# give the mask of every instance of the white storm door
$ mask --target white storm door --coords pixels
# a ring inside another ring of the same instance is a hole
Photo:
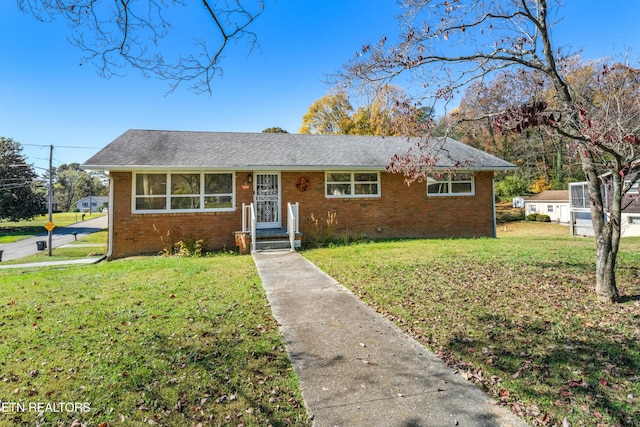
[[[256,228],[281,228],[280,189],[279,183],[280,179],[280,173],[255,173],[255,186],[254,193],[257,219]]]

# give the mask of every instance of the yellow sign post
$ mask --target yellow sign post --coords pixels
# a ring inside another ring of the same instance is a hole
[[[56,226],[53,222],[49,221],[44,226],[47,231],[51,232]]]

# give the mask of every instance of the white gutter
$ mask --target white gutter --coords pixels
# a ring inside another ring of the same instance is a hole
[[[113,205],[114,197],[114,185],[113,178],[109,174],[109,196],[108,229],[108,252],[106,255],[107,260],[112,256],[113,248],[113,213],[114,203]]]
[[[497,223],[496,212],[495,191],[495,173],[493,178],[492,176],[492,190],[491,195],[492,199],[493,221],[493,237],[497,239]]]

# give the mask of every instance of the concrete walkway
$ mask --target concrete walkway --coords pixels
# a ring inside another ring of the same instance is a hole
[[[349,291],[296,252],[262,252],[253,255],[275,318],[280,323],[288,354],[299,380],[305,404],[315,426],[397,426],[407,427],[430,426],[526,426],[527,424],[504,408],[499,406],[478,388],[455,373],[430,351],[404,333],[392,323],[365,305]]]

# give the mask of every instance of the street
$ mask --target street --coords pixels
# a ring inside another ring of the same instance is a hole
[[[53,230],[52,237],[52,248],[56,248],[74,241],[76,238],[72,233],[77,233],[78,240],[83,236],[106,229],[108,225],[108,215],[100,217],[62,227],[57,227]],[[38,252],[37,241],[44,241],[48,243],[48,235],[46,231],[39,235],[20,240],[12,243],[0,244],[0,251],[3,251],[1,260],[4,261],[16,260]]]

